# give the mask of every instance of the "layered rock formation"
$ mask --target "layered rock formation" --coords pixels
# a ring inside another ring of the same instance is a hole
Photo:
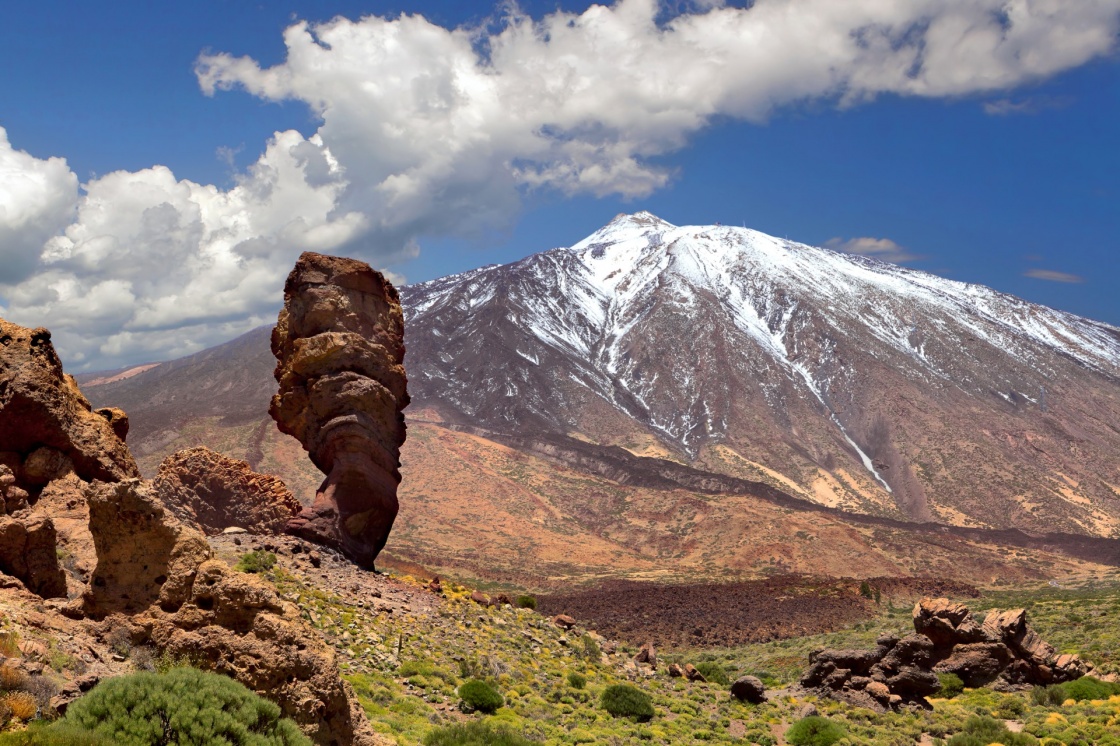
[[[991,611],[981,624],[963,604],[943,599],[923,598],[913,610],[915,633],[902,638],[887,636],[878,638],[876,650],[820,650],[810,654],[810,669],[800,682],[802,686],[859,705],[878,709],[897,706],[906,702],[921,702],[941,689],[937,673],[953,673],[960,677],[966,686],[975,687],[993,684],[1000,688],[1057,683],[1079,678],[1093,669],[1076,655],[1059,655],[1027,625],[1025,610]]]
[[[386,541],[398,510],[396,491],[400,481],[399,450],[406,436],[402,410],[409,403],[404,367],[403,318],[396,290],[383,276],[362,262],[307,252],[301,256],[285,284],[285,305],[272,336],[272,350],[278,361],[275,375],[280,387],[269,408],[281,431],[298,438],[325,476],[313,503],[288,524],[290,533],[336,548],[361,566],[370,567]]]
[[[162,502],[183,522],[197,526],[207,535],[217,535],[229,527],[239,527],[256,534],[281,533],[288,522],[302,507],[282,480],[274,476],[254,472],[247,462],[230,458],[204,447],[197,447],[172,454],[161,463],[154,484]]]

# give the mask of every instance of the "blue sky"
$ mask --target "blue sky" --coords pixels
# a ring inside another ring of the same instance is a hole
[[[765,0],[748,9],[712,2],[651,5],[652,0],[631,0],[591,12],[583,3],[522,3],[516,16],[488,6],[453,3],[41,3],[8,9],[0,35],[0,126],[6,130],[7,158],[0,154],[0,192],[9,212],[0,211],[0,313],[18,322],[50,326],[70,367],[102,368],[189,353],[275,317],[283,276],[300,250],[317,247],[358,256],[409,281],[419,281],[576,242],[618,213],[647,209],[674,223],[736,223],[800,241],[864,252],[1120,325],[1120,147],[1119,1],[1033,5],[1056,13],[1041,19],[1017,14],[1012,2],[863,0],[836,14],[825,0]],[[285,43],[285,30],[304,20],[311,25],[293,49]],[[427,22],[397,23],[400,13],[422,14]],[[985,41],[994,15],[997,42]]]

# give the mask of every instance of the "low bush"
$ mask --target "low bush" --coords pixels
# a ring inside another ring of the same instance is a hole
[[[786,733],[786,740],[795,746],[830,746],[845,737],[845,731],[840,725],[824,717],[816,716],[809,716],[795,722]]]
[[[958,675],[951,673],[941,673],[937,675],[941,687],[938,693],[941,697],[949,699],[956,697],[964,691],[964,682]]]
[[[577,672],[570,672],[567,676],[567,680],[570,686],[576,689],[583,689],[587,682],[587,677]]]
[[[229,678],[191,668],[175,668],[164,674],[145,672],[107,679],[69,706],[64,719],[44,730],[52,734],[61,733],[75,736],[83,731],[102,737],[119,746],[155,746],[159,744],[236,744],[240,746],[310,746],[310,742],[292,721],[280,717],[279,707]]]
[[[1037,686],[1032,689],[1030,693],[1030,697],[1032,704],[1045,707],[1054,706],[1060,706],[1065,699],[1060,685],[1053,685],[1051,686]]]
[[[713,661],[702,661],[694,666],[704,677],[709,682],[725,686],[727,686],[731,683],[726,671],[721,665]]]
[[[496,728],[482,721],[473,721],[465,723],[449,725],[430,732],[423,740],[424,746],[537,746],[537,742],[528,739],[504,727]]]
[[[1002,722],[990,717],[976,715],[968,718],[965,723],[963,730],[948,740],[947,746],[988,746],[993,743],[998,743],[1004,746],[1035,746],[1038,742],[1034,736],[1024,733],[1011,733]]]
[[[1120,684],[1105,682],[1090,676],[1087,676],[1071,681],[1056,686],[1062,696],[1062,701],[1072,699],[1078,702],[1090,700],[1103,700],[1120,693]]]
[[[271,552],[260,550],[245,553],[239,560],[234,569],[241,572],[252,573],[257,573],[266,572],[272,569],[275,565],[277,560],[276,555]]]
[[[522,595],[517,597],[516,602],[517,607],[533,610],[537,609],[537,600],[535,596],[529,595]]]
[[[610,714],[616,717],[631,717],[640,722],[650,721],[654,714],[651,698],[641,690],[629,684],[617,684],[606,687],[601,696],[601,704]]]
[[[504,705],[504,700],[503,696],[486,682],[478,679],[472,679],[459,686],[458,693],[464,705],[463,710],[470,712],[476,711],[491,714]]]

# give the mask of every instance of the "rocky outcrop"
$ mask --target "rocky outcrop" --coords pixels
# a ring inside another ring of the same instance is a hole
[[[207,535],[216,535],[231,527],[241,527],[254,534],[272,534],[282,532],[290,519],[300,511],[301,506],[281,479],[273,476],[254,472],[247,462],[230,458],[204,447],[197,447],[175,453],[161,463],[154,484],[160,499],[180,521],[198,527]]]
[[[761,680],[753,676],[744,676],[735,680],[730,687],[731,696],[738,700],[755,704],[760,704],[766,701],[765,686]]]
[[[163,609],[176,610],[186,601],[193,581],[195,568],[211,557],[210,548],[200,533],[176,520],[158,499],[151,483],[138,480],[116,483],[94,482],[85,490],[90,513],[89,524],[96,550],[97,562],[88,591],[83,599],[85,614],[97,618],[113,613],[137,613],[157,602]]]
[[[93,410],[72,377],[65,374],[46,329],[27,329],[0,319],[0,462],[12,469],[17,484],[34,496],[49,482],[72,471],[84,480],[116,481],[139,476],[139,471],[124,441],[128,420],[118,409]]]
[[[336,746],[372,743],[372,733],[352,690],[340,679],[335,654],[301,621],[298,608],[282,600],[273,589],[254,576],[231,571],[224,563],[208,560],[195,568],[181,605],[173,611],[157,606],[131,620],[137,644],[150,643],[174,656],[186,656],[194,665],[228,675],[278,703],[284,716],[292,718],[317,745]]]
[[[18,578],[31,591],[44,598],[65,597],[67,592],[66,578],[59,564],[56,552],[56,534],[54,525],[50,517],[36,510],[27,510],[13,516],[0,516],[0,572]]]
[[[801,681],[802,686],[858,705],[881,709],[909,702],[921,702],[941,689],[937,673],[957,674],[967,687],[975,687],[994,684],[1001,688],[1064,682],[1084,675],[1092,669],[1076,655],[1059,655],[1028,626],[1025,610],[991,611],[981,624],[965,606],[942,599],[923,598],[914,608],[913,619],[916,632],[901,639],[891,636],[880,637],[876,650],[851,651],[823,650],[809,654],[810,668]]]
[[[269,408],[281,431],[298,438],[325,477],[313,503],[288,524],[290,533],[335,548],[360,565],[370,568],[388,536],[398,511],[399,449],[406,436],[402,410],[409,402],[404,368],[403,317],[396,290],[383,276],[362,262],[307,252],[300,257],[285,284],[285,304],[272,337],[272,351],[279,361],[275,373],[280,388]]]

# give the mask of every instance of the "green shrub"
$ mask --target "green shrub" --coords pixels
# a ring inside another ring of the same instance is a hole
[[[517,607],[534,610],[537,608],[537,599],[531,595],[522,595],[517,597],[516,602]]]
[[[482,721],[472,721],[467,723],[455,724],[432,731],[423,740],[424,746],[537,746],[536,742],[530,740],[503,727],[495,728]]]
[[[277,559],[275,554],[265,551],[259,550],[246,553],[239,560],[234,569],[241,572],[252,573],[257,573],[266,572],[275,566]]]
[[[577,672],[570,672],[567,676],[567,680],[570,686],[577,689],[583,689],[587,682],[587,677]]]
[[[120,746],[155,746],[159,744],[204,745],[226,743],[242,746],[310,746],[310,742],[290,720],[280,718],[280,708],[227,677],[190,668],[175,668],[164,674],[145,672],[107,679],[69,706],[65,718],[46,730],[61,734],[92,733]]]
[[[487,682],[477,679],[472,679],[459,686],[458,693],[466,711],[477,711],[485,713],[492,713],[504,705],[504,697]]]
[[[951,673],[941,673],[937,675],[941,687],[938,693],[940,696],[949,699],[954,698],[963,692],[964,686],[963,680],[955,674]]]
[[[868,581],[865,580],[861,582],[859,589],[859,594],[863,597],[869,600],[873,598],[873,592],[871,587]]]
[[[993,743],[998,743],[1004,746],[1033,746],[1039,742],[1033,736],[1025,733],[1011,733],[1002,722],[989,717],[975,715],[968,718],[962,731],[948,740],[947,746],[988,746]]]
[[[1061,705],[1065,698],[1060,685],[1054,685],[1050,686],[1036,686],[1031,690],[1030,697],[1032,703],[1039,706],[1057,706]]]
[[[1057,686],[1063,700],[1072,699],[1078,702],[1097,699],[1102,700],[1116,694],[1120,694],[1120,684],[1105,682],[1090,676],[1086,676]]]
[[[616,717],[631,717],[640,722],[650,721],[654,714],[651,697],[639,689],[629,684],[617,684],[606,687],[601,696],[601,704],[610,714]]]
[[[830,746],[845,736],[845,731],[841,726],[824,717],[816,716],[810,716],[801,719],[792,725],[786,734],[786,740],[795,746]]]
[[[694,666],[704,677],[709,682],[725,686],[727,686],[731,683],[725,669],[719,664],[713,661],[703,661]]]

